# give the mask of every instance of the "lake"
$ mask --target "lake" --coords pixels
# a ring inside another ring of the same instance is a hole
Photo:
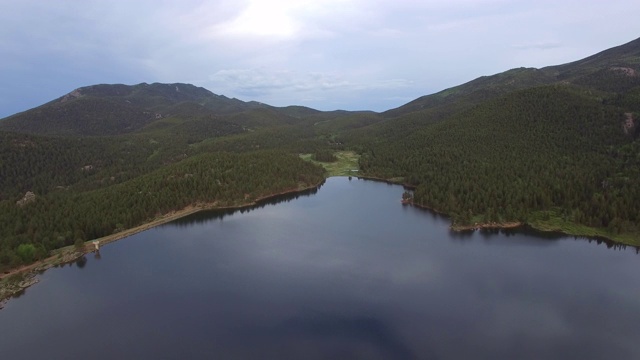
[[[195,359],[528,359],[640,359],[640,258],[633,247],[611,247],[601,242],[520,231],[494,233],[478,232],[459,234],[450,232],[448,219],[417,208],[400,204],[403,187],[353,178],[329,178],[319,191],[236,212],[204,212],[148,230],[102,248],[99,257],[89,254],[85,262],[49,270],[40,276],[41,281],[0,311],[0,353],[3,359],[121,359]]]

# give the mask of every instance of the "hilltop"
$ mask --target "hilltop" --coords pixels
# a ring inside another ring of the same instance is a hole
[[[217,95],[206,89],[189,84],[176,83],[172,84],[143,83],[135,85],[111,84],[101,84],[78,88],[59,98],[35,108],[9,117],[0,122],[0,129],[15,132],[48,135],[68,135],[93,136],[116,135],[135,132],[163,119],[179,117],[191,117],[222,116],[241,113],[252,110],[256,111],[265,110],[279,111],[279,116],[288,117],[314,114],[317,110],[301,107],[290,107],[280,109],[256,102],[246,102],[233,98],[228,98],[223,95]]]

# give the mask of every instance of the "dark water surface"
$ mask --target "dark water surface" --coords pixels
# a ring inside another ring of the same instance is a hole
[[[448,220],[419,209],[400,205],[402,187],[355,179],[332,178],[315,194],[235,214],[203,213],[150,230],[102,248],[100,260],[90,254],[84,267],[72,266],[49,270],[41,276],[41,282],[0,310],[0,358],[5,359],[331,359],[354,358],[379,359],[640,359],[640,258],[632,248],[620,249],[569,237],[543,237],[527,233],[451,235]]]

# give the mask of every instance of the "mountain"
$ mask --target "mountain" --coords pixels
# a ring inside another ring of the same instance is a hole
[[[582,77],[587,76],[603,71],[610,71],[629,76],[635,77],[634,72],[640,64],[640,38],[625,44],[605,50],[596,54],[580,60],[561,65],[546,67],[545,70],[555,75],[558,79],[570,81],[575,81]],[[635,70],[629,73],[628,69]]]
[[[149,84],[143,83],[138,85],[102,84],[79,88],[55,100],[33,109],[9,117],[0,121],[0,130],[35,134],[58,135],[88,135],[92,136],[115,135],[134,132],[160,119],[176,116],[182,117],[191,116],[224,115],[242,112],[247,110],[271,108],[267,105],[254,102],[246,102],[215,94],[203,88],[188,84]]]
[[[337,111],[324,112],[300,106],[278,107],[228,98],[189,84],[95,85],[81,88],[48,103],[0,121],[0,257],[0,270],[6,270],[48,256],[53,250],[139,225],[167,213],[195,205],[230,206],[246,203],[266,195],[312,186],[322,180],[323,168],[302,159],[335,159],[334,152],[348,150],[359,155],[360,175],[405,184],[411,188],[411,203],[450,215],[454,229],[468,229],[519,224],[578,235],[606,237],[627,244],[640,245],[640,39],[577,61],[538,69],[520,68],[481,78],[423,97],[382,113]]]
[[[397,117],[421,110],[448,107],[457,110],[461,107],[469,107],[490,99],[518,90],[530,88],[536,86],[560,83],[581,85],[604,91],[626,91],[640,84],[640,75],[637,70],[640,65],[640,38],[626,44],[609,49],[584,59],[566,64],[546,67],[541,69],[529,68],[518,68],[494,75],[481,77],[461,85],[438,92],[434,94],[421,97],[397,108],[386,111],[382,114],[387,117]]]
[[[481,102],[510,92],[535,86],[550,84],[556,80],[549,72],[533,68],[517,68],[505,72],[490,76],[484,76],[455,87],[444,90],[434,94],[423,96],[397,108],[382,112],[385,117],[397,117],[414,112],[441,107],[456,105],[470,106]]]

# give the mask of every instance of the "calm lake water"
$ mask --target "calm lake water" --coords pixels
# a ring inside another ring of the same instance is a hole
[[[234,213],[202,213],[141,233],[101,249],[100,259],[88,254],[86,263],[49,270],[41,276],[41,282],[0,310],[0,356],[4,359],[213,359],[600,359],[640,359],[640,257],[633,248],[611,248],[591,240],[543,236],[521,232],[490,234],[477,232],[466,235],[450,234],[447,219],[400,203],[402,187],[348,178],[329,178],[317,193]]]

